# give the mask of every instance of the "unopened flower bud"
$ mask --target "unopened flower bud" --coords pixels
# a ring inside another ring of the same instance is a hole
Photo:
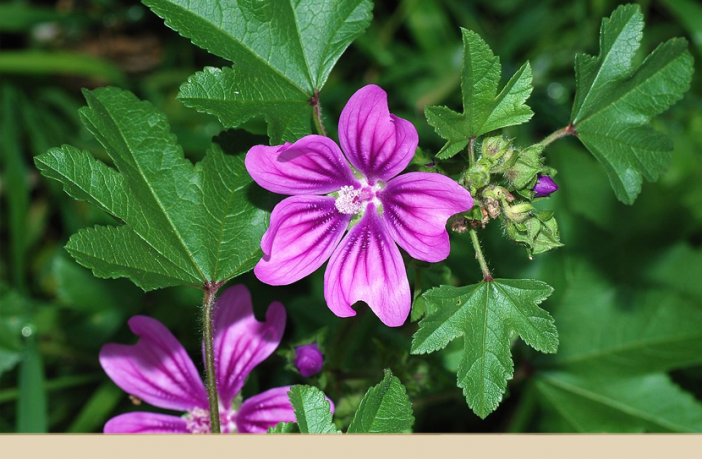
[[[532,211],[534,208],[531,204],[525,202],[510,206],[504,205],[504,213],[507,218],[515,222],[520,223],[524,221],[531,216]]]
[[[316,342],[295,348],[295,360],[294,362],[295,366],[303,377],[310,377],[318,373],[322,370],[324,358]]]
[[[507,139],[501,136],[484,138],[481,151],[483,157],[488,158],[493,162],[506,154],[511,148],[511,142]]]
[[[509,180],[515,190],[520,190],[526,187],[533,181],[535,176],[543,169],[541,156],[543,149],[541,145],[536,144],[516,152],[517,155],[513,164],[504,171],[505,178]]]
[[[547,175],[543,175],[539,174],[536,184],[532,189],[536,193],[535,197],[544,197],[548,196],[559,189],[558,185],[555,182],[551,177]]]

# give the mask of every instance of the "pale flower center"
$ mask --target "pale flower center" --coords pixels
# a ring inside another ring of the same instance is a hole
[[[343,214],[354,215],[364,211],[369,202],[373,202],[378,208],[380,205],[380,201],[377,196],[378,191],[382,190],[382,183],[379,182],[372,186],[365,183],[358,190],[352,186],[343,186],[338,192],[338,197],[336,198],[335,205],[338,211]]]
[[[186,427],[189,432],[196,434],[211,433],[210,418],[209,411],[199,408],[194,408],[186,413],[185,417],[186,421]],[[236,413],[236,411],[229,409],[229,410],[220,410],[220,429],[222,433],[236,433],[236,425],[234,421]]]

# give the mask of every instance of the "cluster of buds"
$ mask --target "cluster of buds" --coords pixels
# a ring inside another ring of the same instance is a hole
[[[480,146],[480,156],[462,177],[461,182],[476,198],[477,206],[465,215],[472,227],[484,226],[491,220],[501,218],[507,235],[510,239],[526,247],[529,256],[561,246],[559,239],[558,227],[552,213],[538,211],[531,202],[536,199],[547,197],[559,189],[552,177],[556,171],[544,165],[543,146],[537,144],[521,149],[514,147],[512,141],[502,136],[485,138]],[[462,227],[468,225],[458,225],[455,221],[453,226]]]

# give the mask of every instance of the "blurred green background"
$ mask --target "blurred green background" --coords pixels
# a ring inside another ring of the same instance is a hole
[[[180,83],[205,65],[224,66],[228,63],[190,44],[137,1],[95,0],[24,1],[1,1],[0,7],[0,432],[100,432],[107,418],[137,408],[98,366],[98,351],[106,342],[134,343],[125,321],[134,314],[147,314],[164,322],[184,344],[200,367],[199,290],[177,287],[145,294],[128,281],[96,279],[62,249],[69,236],[82,227],[115,222],[90,205],[69,198],[56,183],[39,176],[32,158],[66,142],[85,149],[108,163],[107,155],[79,122],[77,109],[84,104],[79,89],[111,85],[127,88],[165,112],[187,156],[196,162],[222,128],[215,118],[187,108],[175,99]],[[638,1],[647,19],[642,54],[670,37],[687,36],[697,69],[689,94],[653,124],[676,140],[672,168],[655,184],[647,183],[633,207],[617,202],[603,169],[574,137],[561,140],[547,149],[548,164],[558,169],[559,190],[547,205],[555,210],[566,247],[528,260],[523,249],[505,240],[497,222],[483,232],[484,250],[497,277],[542,279],[556,289],[544,307],[555,314],[564,347],[574,326],[567,315],[576,308],[597,310],[605,300],[626,315],[654,297],[657,307],[681,301],[702,315],[702,6],[695,0]],[[327,130],[335,137],[337,118],[346,100],[363,84],[379,83],[389,94],[392,112],[413,122],[420,134],[420,147],[436,152],[443,143],[424,119],[423,106],[438,103],[460,108],[461,26],[477,31],[502,59],[505,81],[527,59],[533,64],[535,89],[528,103],[536,114],[530,123],[506,130],[521,146],[536,142],[568,123],[574,91],[573,63],[576,52],[597,53],[599,23],[619,2],[604,0],[407,0],[376,2],[372,25],[338,62],[321,96]],[[283,300],[290,316],[280,353],[265,361],[248,381],[243,395],[278,385],[307,382],[320,385],[337,404],[336,422],[346,425],[366,388],[382,379],[382,369],[389,366],[407,387],[415,408],[416,432],[663,431],[663,424],[643,424],[630,420],[590,426],[570,419],[563,405],[577,400],[553,402],[541,379],[553,363],[519,343],[514,347],[515,377],[500,408],[483,422],[471,412],[455,384],[456,346],[426,357],[407,354],[416,322],[394,330],[383,326],[364,306],[354,319],[338,319],[325,306],[322,292],[323,270],[290,287],[265,287],[250,273],[237,280],[250,287],[258,315],[272,300]],[[311,337],[323,329],[326,364],[322,377],[308,382],[289,368],[286,352],[294,343]],[[461,286],[481,278],[467,234],[452,236],[453,251],[447,263],[451,273],[437,269],[435,285],[447,281]],[[671,368],[671,381],[694,396],[689,406],[698,406],[702,397],[702,367]],[[234,134],[242,151],[266,140],[264,123],[256,119]],[[603,330],[610,319],[605,315],[584,313],[578,323],[582,330]]]

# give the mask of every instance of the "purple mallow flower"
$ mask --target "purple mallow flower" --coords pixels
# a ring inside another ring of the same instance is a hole
[[[149,404],[166,409],[185,412],[183,416],[178,416],[145,412],[132,412],[117,416],[108,421],[104,428],[104,433],[210,433],[209,406],[206,390],[197,369],[181,344],[162,323],[150,317],[136,316],[129,319],[129,326],[140,339],[135,345],[107,344],[100,350],[100,363],[110,378],[123,390]],[[215,364],[218,390],[221,430],[225,433],[265,433],[268,428],[282,421],[295,421],[294,413],[288,399],[289,386],[271,389],[246,400],[238,407],[233,407],[233,402],[253,368],[275,351],[279,344],[285,327],[286,313],[282,303],[272,303],[267,311],[265,323],[254,318],[250,293],[244,285],[236,285],[226,290],[217,301],[213,314]]]
[[[311,344],[303,345],[295,348],[295,360],[294,362],[295,366],[299,371],[302,376],[308,378],[318,373],[322,370],[324,358],[316,342]]]
[[[270,227],[263,237],[261,245],[264,255],[253,271],[259,279],[271,285],[288,285],[314,272],[329,258],[324,280],[324,290],[327,306],[339,317],[350,317],[357,313],[350,307],[358,301],[365,301],[383,323],[389,326],[401,326],[409,314],[411,303],[409,284],[398,244],[414,258],[435,263],[446,258],[450,251],[449,238],[444,225],[450,216],[470,209],[474,203],[470,193],[451,179],[438,173],[414,172],[396,177],[411,161],[418,143],[417,131],[411,123],[389,113],[386,93],[378,86],[368,85],[356,92],[342,111],[339,123],[340,147],[325,136],[308,135],[293,143],[280,146],[253,146],[246,155],[246,166],[253,179],[262,187],[275,193],[293,195],[278,204],[272,212]]]
[[[551,177],[547,175],[543,175],[539,174],[537,180],[536,184],[532,190],[536,192],[535,196],[536,198],[548,196],[559,189],[558,185],[555,182]]]

